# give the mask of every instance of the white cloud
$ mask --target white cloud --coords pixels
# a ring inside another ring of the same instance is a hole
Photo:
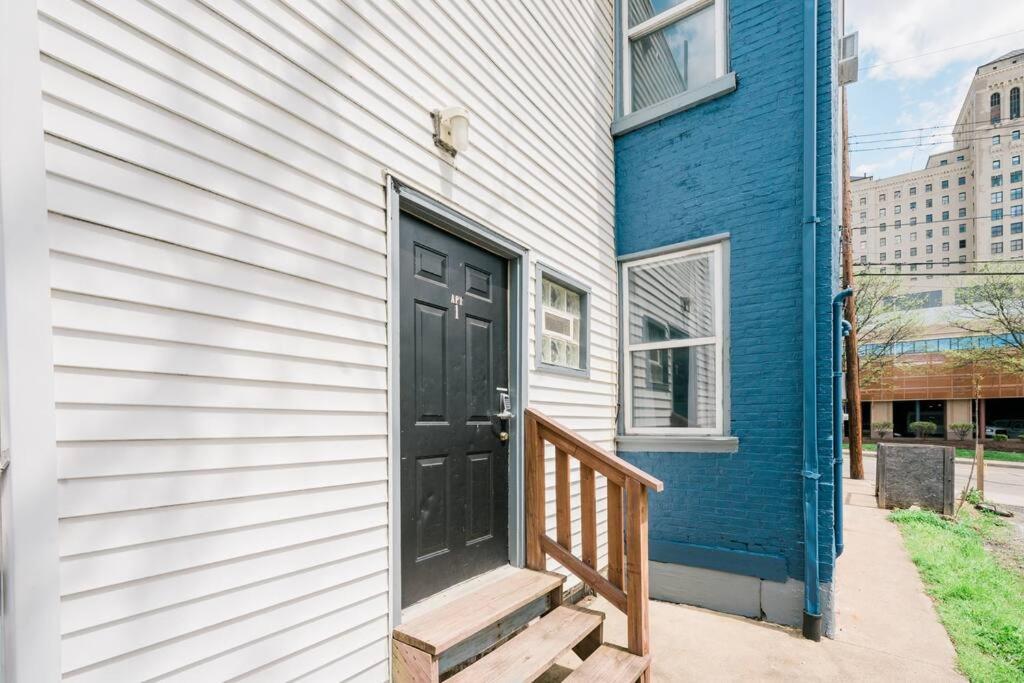
[[[861,79],[927,79],[945,67],[958,62],[979,64],[1012,50],[1024,47],[1024,31],[997,39],[986,40],[991,37],[1024,28],[1024,2],[999,0],[847,0],[846,21],[848,30],[859,30],[861,67],[883,62],[898,62],[865,71],[861,75]],[[984,42],[913,59],[905,59],[974,41]]]

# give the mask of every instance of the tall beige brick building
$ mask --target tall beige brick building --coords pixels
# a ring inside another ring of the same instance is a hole
[[[944,368],[943,352],[968,346],[994,343],[992,338],[964,337],[965,333],[950,325],[950,317],[956,313],[957,293],[976,279],[969,275],[987,262],[1024,259],[1024,148],[1021,92],[1024,87],[1024,49],[1012,52],[978,67],[953,129],[953,149],[929,155],[925,168],[887,178],[852,178],[853,252],[856,272],[899,277],[908,294],[907,307],[916,310],[924,327],[919,338],[906,342],[900,370],[873,386],[862,387],[865,426],[878,421],[894,421],[896,432],[905,431],[905,423],[917,419],[933,419],[942,429],[954,422],[1011,425],[1011,436],[1024,429],[1024,378],[1016,376],[994,377],[982,388],[983,406],[980,416],[972,411],[970,380]],[[914,143],[913,132],[895,133],[884,143],[896,146]]]
[[[861,272],[906,274],[908,290],[925,294],[924,299],[932,306],[954,304],[956,287],[963,286],[963,278],[934,276],[971,272],[979,261],[1024,258],[1024,186],[1022,158],[1024,121],[1021,117],[1021,90],[1024,85],[1024,50],[1018,50],[978,67],[953,131],[953,149],[931,155],[923,169],[887,178],[854,178],[852,183],[853,219],[853,254]]]

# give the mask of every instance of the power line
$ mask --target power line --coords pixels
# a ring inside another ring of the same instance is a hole
[[[908,61],[946,52],[957,49],[974,45],[1024,32],[1024,29],[1019,29],[1014,31],[985,38],[924,53],[922,53],[887,62],[876,62],[860,68],[858,73],[860,73],[884,66]]]
[[[952,140],[948,141],[924,142],[918,144],[896,145],[851,149],[850,152],[859,152],[909,148],[932,147],[940,145],[952,144]],[[990,140],[992,136],[982,136],[984,137],[967,138],[959,142],[969,142]],[[851,143],[853,144],[870,145],[880,141],[866,141],[859,143]]]
[[[1024,275],[1024,271],[994,272],[973,272],[951,273],[927,273],[913,272],[875,273],[863,272],[854,273],[856,277],[953,277],[976,276],[990,276],[995,275],[1018,276]],[[960,265],[952,263],[949,265]]]
[[[972,123],[956,124],[950,124],[904,129],[895,129],[863,134],[856,134],[848,136],[849,139],[868,137],[874,137],[899,133],[919,132],[949,128],[956,129],[947,133],[935,133],[937,134],[950,135],[956,132],[972,132],[983,129],[990,129],[993,127],[999,127],[1015,124],[1009,123],[1004,123],[1002,119],[994,124],[990,121],[976,121]],[[1010,118],[1005,121],[1017,121],[1019,118]]]
[[[855,145],[868,145],[886,142],[898,142],[910,140],[921,140],[929,138],[942,137],[951,137],[963,131],[959,131],[955,133],[951,132],[931,133],[889,138],[882,138],[859,141],[851,141],[850,144]],[[990,137],[986,136],[974,138],[968,138],[964,141],[984,140]],[[1020,123],[1008,124],[1009,126],[1018,125],[1024,125],[1024,122],[1019,119],[1011,119]],[[943,143],[952,143],[954,140],[944,140]],[[975,131],[966,131],[969,132],[977,132]],[[1001,134],[997,133],[993,136]]]
[[[903,266],[937,264],[933,261],[904,261],[882,262],[861,262],[856,265],[874,267]],[[1014,259],[993,259],[991,260],[949,261],[949,264],[943,264],[941,261],[937,262],[945,267],[978,264],[1003,263],[1013,263]],[[1020,274],[1024,274],[1024,270],[1022,270]]]
[[[970,222],[980,220],[1003,221],[1008,221],[1012,223],[1024,221],[1024,216],[1018,215],[1004,214],[1003,218],[993,218],[990,216],[977,216],[943,219],[930,222],[919,222],[915,224],[907,223],[903,223],[898,228],[895,224],[875,225],[855,225],[850,228],[855,231],[862,229],[877,230],[887,230],[902,231],[907,228],[919,229],[917,228],[931,229],[937,227],[946,227],[958,222]],[[843,230],[840,224],[836,229]]]

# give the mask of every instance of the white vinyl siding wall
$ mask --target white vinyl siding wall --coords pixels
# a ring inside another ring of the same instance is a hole
[[[383,680],[387,674],[389,617],[385,169],[521,243],[538,257],[591,287],[590,379],[530,371],[530,403],[610,449],[614,433],[617,345],[613,148],[608,131],[613,107],[612,2],[378,2],[374,0],[38,0],[47,161],[60,495],[62,669],[67,680]],[[451,165],[432,144],[429,110],[455,103],[470,109],[472,148]]]

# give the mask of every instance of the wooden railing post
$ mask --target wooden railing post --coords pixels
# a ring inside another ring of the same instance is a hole
[[[527,413],[525,420],[524,468],[525,472],[525,525],[526,567],[532,569],[542,571],[546,569],[546,557],[541,545],[541,539],[545,532],[545,503],[544,443],[537,420]]]
[[[587,465],[580,463],[581,516],[582,548],[582,561],[592,568],[597,569],[597,519],[596,496],[596,482],[594,470]]]
[[[616,588],[624,589],[624,557],[623,534],[623,494],[622,487],[612,481],[608,481],[607,486],[608,501],[607,505],[608,551],[608,579]]]
[[[634,654],[645,656],[650,653],[648,589],[648,500],[646,487],[631,478],[626,480],[627,501],[626,540],[627,544],[626,577],[628,648]],[[650,680],[649,668],[642,680]]]
[[[561,448],[556,448],[555,469],[555,495],[556,517],[556,538],[559,544],[568,549],[572,550],[571,509],[571,503],[569,469],[569,454]]]

